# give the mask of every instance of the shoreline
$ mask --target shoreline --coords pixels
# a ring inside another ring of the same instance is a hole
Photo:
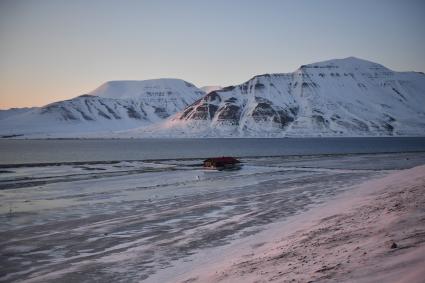
[[[4,268],[0,280],[31,282],[66,282],[85,281],[90,277],[93,281],[162,282],[237,282],[252,282],[251,276],[263,282],[275,271],[266,269],[273,266],[281,271],[280,261],[267,258],[281,256],[274,253],[277,245],[298,231],[313,229],[323,215],[345,210],[366,194],[357,188],[359,183],[375,181],[392,173],[401,174],[399,170],[425,164],[425,154],[400,154],[356,157],[285,159],[247,159],[243,170],[228,172],[205,172],[188,166],[187,162],[156,164],[140,164],[100,165],[23,168],[3,175],[3,183],[12,182],[22,185],[22,190],[2,190],[2,198],[7,206],[3,207],[3,218],[0,251],[7,256],[1,259]],[[239,264],[247,261],[252,263],[253,270]],[[46,181],[45,185],[35,186],[33,181]],[[268,266],[258,265],[258,261],[273,264]],[[290,239],[300,239],[303,235],[297,234]],[[171,167],[178,170],[157,171]],[[296,257],[288,259],[295,263],[299,261]],[[315,168],[302,168],[313,164]],[[303,254],[304,248],[296,253]],[[407,179],[403,175],[397,179]],[[222,274],[225,278],[215,278]]]
[[[83,165],[106,164],[115,164],[123,162],[139,162],[152,163],[156,162],[179,161],[196,161],[205,159],[210,157],[204,157],[172,158],[141,159],[103,160],[72,161],[43,162],[29,163],[0,163],[0,169],[30,167],[46,167],[51,166],[74,165]],[[404,150],[399,151],[377,152],[364,152],[342,153],[327,153],[309,154],[275,155],[254,155],[240,156],[236,155],[233,157],[244,159],[278,158],[292,158],[315,157],[330,157],[353,156],[364,156],[362,155],[371,156],[393,154],[406,154],[425,153],[425,150],[408,151]],[[202,163],[197,164],[202,167]],[[306,168],[315,168],[313,167],[303,167]]]
[[[323,138],[327,139],[360,138],[425,138],[425,135],[397,135],[399,136],[389,135],[363,136],[362,135],[354,136],[284,136],[280,137],[266,136],[262,137],[248,136],[216,136],[194,137],[164,136],[152,137],[148,136],[144,137],[113,137],[115,136],[107,137],[43,137],[25,137],[19,138],[24,135],[14,135],[10,137],[6,136],[0,136],[0,140],[141,140],[170,139],[181,140],[188,139],[186,140],[203,139],[319,139]]]
[[[420,282],[425,276],[425,212],[424,208],[425,198],[425,165],[396,172],[382,178],[367,181],[340,195],[325,204],[295,216],[280,224],[272,225],[264,231],[244,241],[228,246],[222,254],[204,254],[209,260],[180,273],[173,282],[330,282]]]

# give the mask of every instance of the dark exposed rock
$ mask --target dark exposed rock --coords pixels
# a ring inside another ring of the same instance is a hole
[[[216,91],[213,91],[209,93],[205,96],[203,100],[206,100],[210,102],[221,102],[221,100],[222,100],[220,96]]]
[[[89,121],[93,121],[94,119],[86,114],[85,112],[79,109],[74,109],[80,113],[84,120]]]
[[[147,117],[147,113],[146,112],[143,108],[142,104],[139,106],[140,112],[144,117]]]
[[[404,100],[406,100],[406,97],[402,94],[396,89],[393,87],[392,90],[396,93]]]
[[[154,112],[157,116],[162,118],[165,119],[165,118],[169,117],[169,115],[165,108],[161,107],[154,107]]]
[[[394,242],[393,242],[390,248],[393,249],[395,249],[399,246]]]
[[[366,85],[363,84],[363,83],[359,83],[357,84],[359,88],[367,89]]]
[[[121,119],[121,117],[107,105],[104,103],[100,101],[99,102],[100,104],[105,107],[109,114],[110,114],[116,119]]]
[[[341,117],[340,116],[335,114],[336,115],[333,115],[329,118],[333,121],[335,121],[340,119]]]
[[[215,115],[216,111],[217,113],[218,108],[219,107],[213,104],[209,104],[208,107],[209,107],[210,119],[212,119]]]
[[[290,107],[289,110],[292,115],[295,116],[297,115],[299,111],[299,107]]]
[[[357,119],[352,119],[353,122],[356,126],[356,128],[362,131],[369,131],[369,128],[367,124]]]
[[[391,123],[392,122],[393,122],[397,120],[395,118],[391,116],[386,114],[387,115],[385,115],[388,120],[387,121]]]
[[[100,116],[105,118],[111,120],[111,116],[110,118],[107,114],[100,110],[98,110],[97,114]]]
[[[227,86],[229,87],[225,87],[219,91],[230,91],[234,89],[236,87],[234,86]]]
[[[256,122],[265,121],[269,120],[271,117],[273,122],[279,124],[279,127],[283,128],[284,127],[289,123],[294,121],[294,118],[286,111],[282,109],[277,109],[279,110],[274,109],[271,103],[272,102],[259,102],[252,112],[252,116],[253,118]],[[267,99],[266,99],[262,99],[260,100],[267,101]]]
[[[196,120],[207,120],[208,118],[208,109],[207,104],[204,104],[199,106],[192,112],[191,119]]]
[[[238,125],[241,112],[240,111],[240,107],[232,104],[226,104],[225,106],[217,110],[218,111],[218,115],[217,119],[220,121],[226,120],[229,121],[233,122],[233,123]]]
[[[388,133],[392,134],[392,131],[393,133],[394,128],[391,124],[387,123],[384,123],[383,126]]]
[[[324,126],[328,124],[327,119],[326,121],[322,115],[312,115],[312,118],[313,120],[317,125]]]
[[[84,102],[87,108],[90,113],[93,113],[92,108],[88,100],[86,99],[85,98]]]
[[[257,96],[255,96],[255,101],[259,103],[266,103],[271,105],[272,104],[273,104],[271,101],[265,98]]]
[[[78,120],[78,118],[70,111],[66,108],[61,106],[62,107],[58,107],[60,108],[62,117],[66,120]],[[51,109],[50,107],[49,111]]]
[[[138,120],[142,119],[142,116],[135,110],[133,106],[124,106],[127,110],[128,117],[135,119],[139,119]]]
[[[261,90],[265,88],[265,85],[261,83],[257,82],[254,87],[255,87],[256,90]]]
[[[283,110],[279,110],[277,111],[278,115],[277,117],[276,115],[273,119],[274,122],[279,123],[280,123],[280,127],[283,128],[289,124],[290,123],[294,121],[294,118],[287,113],[287,112]]]
[[[219,107],[213,104],[204,103],[204,104],[197,106],[191,117],[192,119],[197,120],[203,120],[212,119],[214,116],[218,108]]]
[[[255,121],[267,121],[269,117],[273,116],[277,114],[276,112],[269,103],[263,102],[259,102],[252,112],[252,116]]]
[[[309,88],[307,87],[316,88],[318,87],[316,83],[312,82],[303,82],[302,84],[302,88]]]
[[[237,101],[237,98],[233,97],[232,97],[228,99],[223,102],[229,103],[233,103]]]
[[[241,94],[247,94],[248,88],[248,82],[245,83],[239,86],[240,90],[241,90]]]
[[[186,119],[187,119],[189,115],[192,111],[194,108],[194,106],[189,106],[191,107],[186,108],[183,113],[180,117],[179,119],[181,120]]]

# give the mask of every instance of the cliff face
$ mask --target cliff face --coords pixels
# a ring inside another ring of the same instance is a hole
[[[404,135],[425,135],[425,74],[413,72],[395,72],[375,63],[351,57],[350,58],[326,61],[302,66],[293,73],[259,75],[242,84],[228,87],[210,93],[180,112],[157,131],[190,136],[359,136]]]

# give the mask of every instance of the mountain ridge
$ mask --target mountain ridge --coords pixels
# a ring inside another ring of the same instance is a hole
[[[44,111],[50,108],[54,119],[58,116],[64,118],[68,117],[72,126],[68,136],[111,137],[287,137],[320,136],[425,136],[425,74],[418,72],[395,72],[380,64],[354,57],[340,58],[302,65],[293,72],[256,75],[247,81],[238,85],[224,87],[207,93],[184,80],[174,79],[161,79],[142,81],[111,81],[105,83],[86,95],[44,106]],[[62,136],[63,132],[57,132],[53,127],[31,134],[18,123],[14,123],[12,118],[25,116],[40,110],[34,109],[15,116],[10,115],[0,121],[10,123],[10,127],[0,126],[0,134],[5,135],[15,134],[19,132],[27,136]],[[86,131],[78,132],[78,124],[69,116],[69,112],[89,126]],[[126,119],[117,119],[111,111],[120,116]],[[94,110],[97,114],[96,119],[91,119]],[[100,121],[97,129],[93,120]],[[51,123],[43,120],[42,123]]]
[[[106,82],[92,92],[66,100],[51,103],[41,107],[32,108],[27,111],[18,111],[10,112],[10,110],[0,111],[1,122],[0,127],[0,135],[7,136],[23,135],[29,137],[78,137],[90,135],[102,134],[144,126],[165,119],[206,94],[192,84],[182,80],[174,79],[154,79],[156,80],[132,81],[120,81]],[[115,93],[110,88],[111,84],[122,90]]]
[[[239,85],[229,86],[217,91],[213,91],[157,127],[134,133],[136,135],[203,137],[259,137],[269,136],[274,137],[297,136],[380,136],[425,135],[425,108],[425,76],[417,72],[395,72],[377,63],[353,57],[347,57],[303,65],[293,72],[258,75]]]

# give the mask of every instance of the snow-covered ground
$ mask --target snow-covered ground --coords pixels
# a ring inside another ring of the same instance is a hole
[[[354,188],[322,206],[278,224],[270,225],[267,229],[245,241],[240,241],[227,248],[225,252],[209,256],[208,263],[204,263],[185,273],[180,274],[174,278],[176,282],[327,282],[376,282],[423,283],[425,276],[425,165],[390,174],[386,177],[366,182]]]
[[[339,193],[349,191],[356,185],[367,180],[379,178],[397,170],[425,163],[425,153],[400,153],[394,154],[244,158],[242,170],[222,172],[203,170],[200,165],[201,160],[175,160],[152,162],[137,161],[112,163],[64,164],[31,167],[9,166],[0,170],[0,266],[0,280],[8,282],[91,282],[95,281],[156,282],[173,282],[178,274],[183,280],[189,271],[202,269],[210,260],[217,259],[235,246],[255,240],[254,246],[258,248],[271,235],[268,231],[283,221],[291,221],[300,215],[335,198]],[[247,254],[255,251],[247,249]]]

